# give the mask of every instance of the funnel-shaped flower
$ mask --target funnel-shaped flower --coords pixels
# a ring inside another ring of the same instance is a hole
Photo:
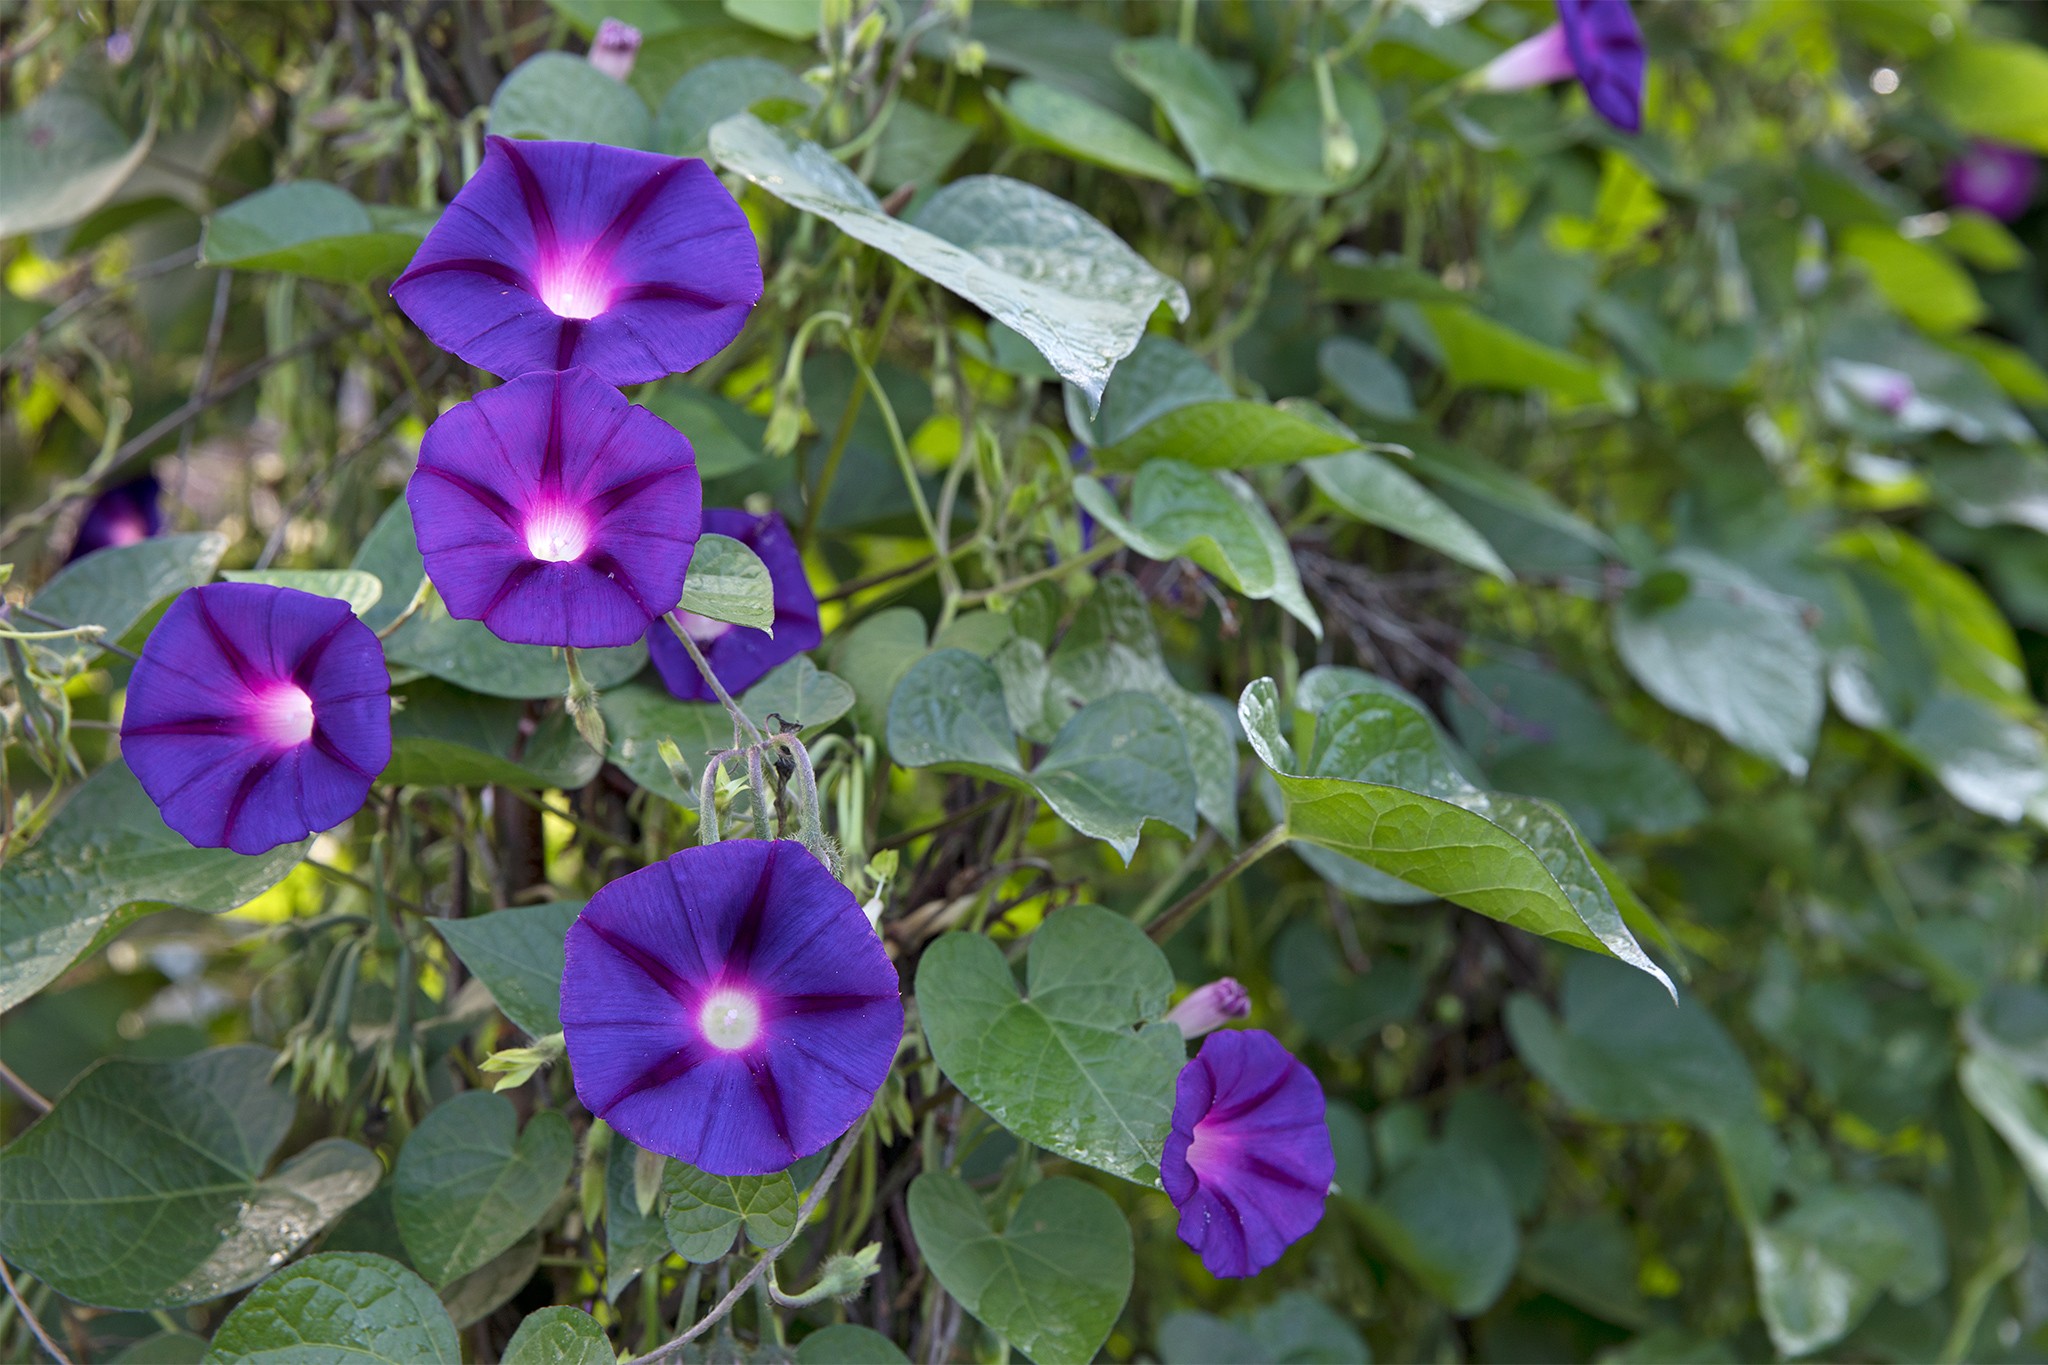
[[[1161,1160],[1161,1182],[1180,1213],[1178,1236],[1200,1254],[1206,1268],[1217,1277],[1249,1277],[1277,1261],[1287,1247],[1318,1224],[1336,1167],[1323,1094],[1314,1076],[1267,1031],[1250,1029],[1212,1034],[1179,1075],[1172,1125]]]
[[[759,555],[770,574],[773,590],[774,617],[773,632],[716,621],[685,612],[678,617],[726,689],[735,694],[747,688],[779,664],[818,646],[822,639],[817,600],[805,574],[800,555],[781,515],[772,511],[759,517],[737,509],[706,509],[702,531],[738,539]],[[651,659],[673,695],[686,700],[716,701],[716,695],[666,623],[656,622],[647,635]]]
[[[1945,181],[1949,200],[1960,207],[1972,208],[2007,222],[2017,219],[2029,206],[2039,175],[2039,163],[2032,155],[2016,147],[1979,140],[1951,164]]]
[[[190,589],[175,601],[152,632],[131,675],[121,733],[123,756],[169,826],[195,845],[255,854],[339,824],[360,809],[392,750],[388,675],[381,644],[344,602],[287,588],[251,583],[222,583]]]
[[[691,445],[679,432],[590,373],[580,370],[525,375],[447,411],[427,432],[406,494],[427,571],[453,617],[482,620],[499,638],[518,643],[594,647],[630,645],[680,600],[684,574],[699,532],[701,488]]]
[[[1484,88],[1500,90],[1521,89],[1577,77],[1597,113],[1616,128],[1632,133],[1640,131],[1646,66],[1646,47],[1627,0],[1557,0],[1558,22],[1500,55],[1481,71],[1477,82]]]
[[[641,383],[693,367],[734,340],[763,287],[756,240],[742,211],[704,163],[584,142],[518,142],[493,136],[482,164],[425,238],[409,269],[393,285],[392,296],[432,342],[501,377],[585,365],[613,386]]]
[[[133,544],[157,535],[161,531],[160,484],[153,474],[144,475],[109,489],[96,498],[81,521],[67,562],[104,548]]]
[[[608,884],[593,897],[568,933],[560,1009],[578,1096],[588,1109],[638,1145],[728,1176],[770,1173],[824,1147],[864,1115],[892,1065],[904,1025],[897,973],[853,895],[798,842],[741,840],[690,848]]]

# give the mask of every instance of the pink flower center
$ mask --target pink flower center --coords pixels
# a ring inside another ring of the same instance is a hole
[[[610,304],[612,286],[601,264],[586,256],[572,260],[563,258],[543,267],[538,282],[540,300],[551,312],[563,319],[588,320],[602,314]]]
[[[106,534],[107,544],[114,546],[125,546],[138,543],[147,538],[148,530],[146,521],[138,515],[128,515],[116,519],[108,526]]]
[[[717,640],[734,627],[729,623],[715,620],[686,611],[679,610],[676,614],[686,633],[692,641],[700,645],[707,645]]]
[[[1220,1163],[1227,1163],[1237,1146],[1236,1141],[1219,1126],[1205,1121],[1197,1123],[1186,1153],[1186,1160],[1199,1179],[1205,1168]]]
[[[744,1049],[756,1040],[761,1030],[761,1009],[754,997],[742,990],[727,987],[712,991],[704,1000],[700,1008],[697,1022],[701,1033],[711,1045],[728,1052]]]
[[[310,738],[314,728],[314,710],[312,700],[304,690],[287,681],[271,685],[257,694],[253,714],[255,731],[260,738],[281,748],[297,746]]]
[[[560,504],[540,504],[527,513],[524,529],[528,550],[535,559],[547,562],[568,562],[580,559],[588,548],[591,528],[588,517],[578,509]]]

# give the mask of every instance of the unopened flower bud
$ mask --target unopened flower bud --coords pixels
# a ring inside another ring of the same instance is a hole
[[[980,77],[987,59],[986,45],[977,40],[971,40],[956,46],[952,57],[954,68],[959,74],[971,77]]]
[[[1192,1039],[1205,1035],[1231,1021],[1246,1018],[1250,1012],[1250,998],[1244,987],[1236,979],[1224,977],[1197,988],[1168,1012],[1166,1019],[1180,1028],[1186,1038]]]
[[[643,37],[638,29],[617,19],[608,17],[601,22],[588,52],[588,59],[591,65],[604,74],[621,82],[627,80],[633,68]]]
[[[772,456],[781,457],[790,455],[803,436],[807,420],[803,390],[799,371],[793,371],[777,387],[773,406],[763,438],[763,449]]]

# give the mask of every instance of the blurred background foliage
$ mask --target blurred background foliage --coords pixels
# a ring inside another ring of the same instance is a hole
[[[813,1335],[842,1316],[931,1361],[1007,1351],[927,1277],[903,1190],[934,1159],[1005,1199],[1049,1171],[1097,1180],[1130,1217],[1136,1276],[1102,1350],[1113,1360],[2037,1360],[2048,1354],[2048,874],[2048,453],[2048,195],[2009,223],[1951,202],[1943,176],[1979,137],[2048,153],[2048,9],[1957,0],[1675,0],[1638,6],[1652,60],[1641,136],[1599,123],[1576,88],[1482,93],[1460,79],[1552,19],[1547,2],[847,4],[832,0],[339,0],[335,3],[0,2],[0,501],[17,633],[93,621],[132,651],[166,595],[221,571],[360,571],[322,583],[389,627],[419,580],[398,496],[426,421],[480,382],[413,332],[383,293],[493,134],[579,138],[714,158],[761,236],[769,291],[739,343],[695,372],[634,393],[694,440],[711,505],[778,506],[798,530],[826,609],[826,647],[747,705],[808,722],[836,838],[908,975],[923,942],[965,918],[1008,942],[1075,901],[1182,926],[1164,945],[1181,987],[1232,974],[1330,1094],[1340,1185],[1319,1230],[1256,1281],[1217,1283],[1176,1239],[1164,1197],[1014,1144],[910,1057],[827,1218],[815,1254],[882,1241],[882,1270],[846,1306],[743,1314],[713,1353],[848,1360]],[[8,638],[1,1056],[29,1094],[57,1096],[99,1058],[199,1058],[165,1086],[263,1084],[235,1043],[280,1049],[302,1102],[252,1118],[250,1190],[273,1152],[339,1134],[393,1157],[496,1051],[551,1030],[545,942],[598,884],[694,839],[694,798],[658,752],[672,738],[693,771],[725,722],[607,664],[608,764],[575,737],[557,666],[505,655],[429,613],[390,639],[403,700],[390,788],[352,826],[266,860],[219,860],[124,833],[152,817],[110,754],[127,659],[119,650]],[[1678,985],[1492,921],[1321,846],[1234,864],[1291,799],[1236,730],[1236,698],[1273,677],[1306,774],[1369,776],[1310,720],[1363,692],[1425,709],[1434,779],[1548,799],[1570,816],[1632,933]],[[550,1303],[590,1308],[612,1348],[643,1350],[692,1320],[703,1273],[669,1252],[627,1157],[593,1142],[556,1066],[510,1090],[521,1114],[570,1108],[579,1138],[573,1167],[535,1118],[514,1155],[554,1182],[505,1219],[488,1266],[438,1286],[479,1361]],[[929,644],[977,655],[1034,778],[916,772],[890,704]],[[1195,761],[1066,807],[1038,759],[1109,675],[1166,702]],[[153,1312],[86,1309],[30,1276],[25,1302],[73,1359],[191,1360],[233,1298],[123,1284],[85,1301],[163,1304]],[[166,535],[108,568],[55,580],[92,496],[148,474],[161,486]],[[357,1203],[312,1249],[408,1255],[402,1178]],[[1029,284],[1004,301],[950,294],[935,236],[975,249]],[[1085,301],[1147,333],[1113,371],[1073,333]],[[986,181],[1011,176],[1078,206],[1151,268]],[[644,40],[623,83],[582,59],[601,18],[635,24]],[[13,1305],[0,1309],[0,1355],[40,1351]],[[9,1090],[0,1126],[17,1143],[36,1106]],[[1093,835],[1145,826],[1129,867]],[[831,149],[794,176],[795,138]]]

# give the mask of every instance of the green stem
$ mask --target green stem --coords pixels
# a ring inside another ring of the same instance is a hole
[[[1204,904],[1212,893],[1257,861],[1286,843],[1289,837],[1286,826],[1276,827],[1242,850],[1225,865],[1181,899],[1149,926],[1148,935],[1157,943],[1164,943]]]
[[[741,747],[743,743],[760,743],[763,737],[759,729],[738,705],[714,672],[697,644],[690,636],[675,612],[671,611],[663,618],[726,710],[735,727],[735,747]]]

